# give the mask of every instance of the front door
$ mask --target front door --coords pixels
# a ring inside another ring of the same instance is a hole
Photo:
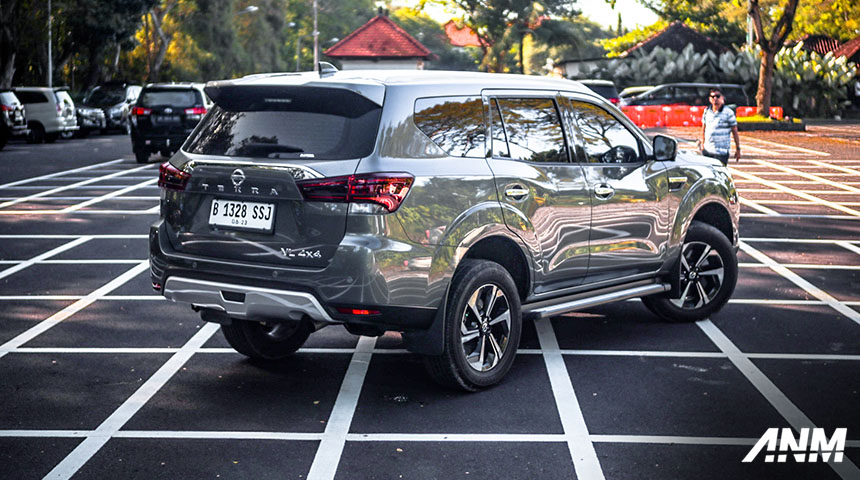
[[[581,148],[576,151],[584,171],[592,203],[592,216],[589,245],[590,255],[587,283],[594,283],[656,271],[662,264],[666,251],[670,226],[668,222],[668,181],[665,164],[650,159],[650,146],[634,127],[606,108],[585,98],[567,97],[563,103],[569,109],[574,131],[578,131]]]
[[[487,158],[494,175],[507,226],[522,238],[540,258],[534,281],[535,295],[574,286],[582,282],[588,268],[588,249],[591,201],[582,167],[570,161],[569,145],[562,126],[557,96],[554,91],[545,94],[485,93],[491,128],[491,156]]]

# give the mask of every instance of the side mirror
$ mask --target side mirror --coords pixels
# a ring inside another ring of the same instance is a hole
[[[654,158],[658,161],[672,161],[676,158],[677,150],[677,141],[673,138],[663,135],[656,135],[653,140]]]

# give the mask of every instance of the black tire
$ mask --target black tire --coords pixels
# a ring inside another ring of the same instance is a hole
[[[4,133],[0,133],[0,150],[2,150],[8,142],[10,136]]]
[[[45,143],[53,143],[57,141],[60,136],[60,134],[56,132],[54,133],[46,134],[45,137]]]
[[[146,151],[135,150],[134,152],[137,164],[138,163],[148,163],[150,154]]]
[[[293,322],[276,322],[268,323],[234,319],[230,325],[222,325],[221,329],[228,343],[238,352],[252,359],[262,361],[276,361],[288,357],[294,353],[302,346],[313,331],[313,326],[309,321]]]
[[[170,158],[172,154],[171,151],[167,150],[161,150],[160,153],[161,156],[165,158]]]
[[[31,123],[28,128],[29,128],[29,132],[26,138],[27,143],[32,144],[40,144],[45,142],[45,132],[44,128],[41,124],[37,123]]]
[[[90,131],[91,130],[82,128],[75,132],[75,137],[80,139],[87,138],[90,133]]]
[[[445,386],[472,392],[498,383],[510,369],[516,355],[522,328],[520,297],[511,275],[499,263],[483,260],[464,260],[458,268],[453,278],[447,304],[444,328],[444,351],[441,355],[424,357],[426,370],[435,381]],[[492,297],[494,302],[486,308]],[[472,339],[464,341],[464,336]]]
[[[735,288],[737,281],[738,269],[736,253],[730,241],[721,231],[710,225],[699,222],[692,222],[682,246],[683,261],[680,269],[681,297],[672,299],[664,295],[657,295],[641,298],[648,309],[665,320],[673,322],[689,322],[701,320],[717,312],[727,303]]]

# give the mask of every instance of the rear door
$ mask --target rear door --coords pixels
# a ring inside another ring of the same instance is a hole
[[[564,133],[556,92],[536,93],[484,91],[484,96],[490,112],[491,138],[491,156],[488,161],[494,174],[499,198],[502,203],[506,225],[536,251],[540,252],[534,293],[539,294],[575,286],[582,282],[588,267],[588,233],[591,216],[591,201],[582,167],[570,161],[568,142]]]
[[[570,95],[565,99],[564,106],[570,109],[574,130],[578,132],[580,148],[576,150],[583,169],[592,206],[589,246],[590,253],[587,283],[592,283],[656,271],[662,264],[666,249],[669,231],[668,218],[668,182],[665,164],[648,159],[651,150],[645,139],[617,110],[606,108],[596,101],[584,96]]]
[[[169,238],[177,250],[192,255],[277,265],[321,268],[327,266],[345,234],[349,204],[325,200],[342,194],[346,184],[337,180],[354,173],[360,159],[373,153],[382,107],[362,96],[344,89],[297,87],[261,87],[238,86],[222,88],[211,96],[216,104],[171,163],[190,175],[183,191],[165,190],[163,212]],[[310,191],[316,201],[303,200]]]
[[[189,134],[199,121],[205,111],[202,94],[198,90],[191,88],[157,88],[148,88],[143,91],[136,105],[142,107],[148,113],[144,115],[139,115],[137,119],[138,127],[142,132],[160,136],[173,135],[179,136]]]
[[[64,126],[75,126],[77,122],[75,114],[74,102],[68,92],[64,90],[54,91],[54,93],[57,104],[58,117],[61,117]]]

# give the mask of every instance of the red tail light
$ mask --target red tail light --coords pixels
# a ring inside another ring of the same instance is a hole
[[[382,206],[389,212],[395,212],[406,196],[414,180],[412,175],[405,173],[372,173],[364,174],[297,181],[296,183],[306,200],[346,203],[374,203]]]
[[[0,110],[5,111],[12,111],[14,110],[13,107],[6,105],[0,105]]]
[[[185,114],[190,115],[203,115],[207,113],[207,111],[205,107],[194,107],[192,108],[186,108],[184,111]]]
[[[337,307],[336,309],[339,313],[351,315],[377,315],[381,312],[377,310],[367,309],[351,308],[341,307]]]
[[[173,166],[168,161],[159,166],[159,177],[158,186],[162,188],[173,190],[184,190],[191,176],[190,174],[182,171]]]
[[[151,115],[152,111],[151,109],[140,107],[134,107],[132,110],[132,115],[137,116],[146,116]]]
[[[613,97],[614,98],[609,98],[609,100],[612,104],[616,105],[619,104],[620,100],[621,99],[617,98]]]

